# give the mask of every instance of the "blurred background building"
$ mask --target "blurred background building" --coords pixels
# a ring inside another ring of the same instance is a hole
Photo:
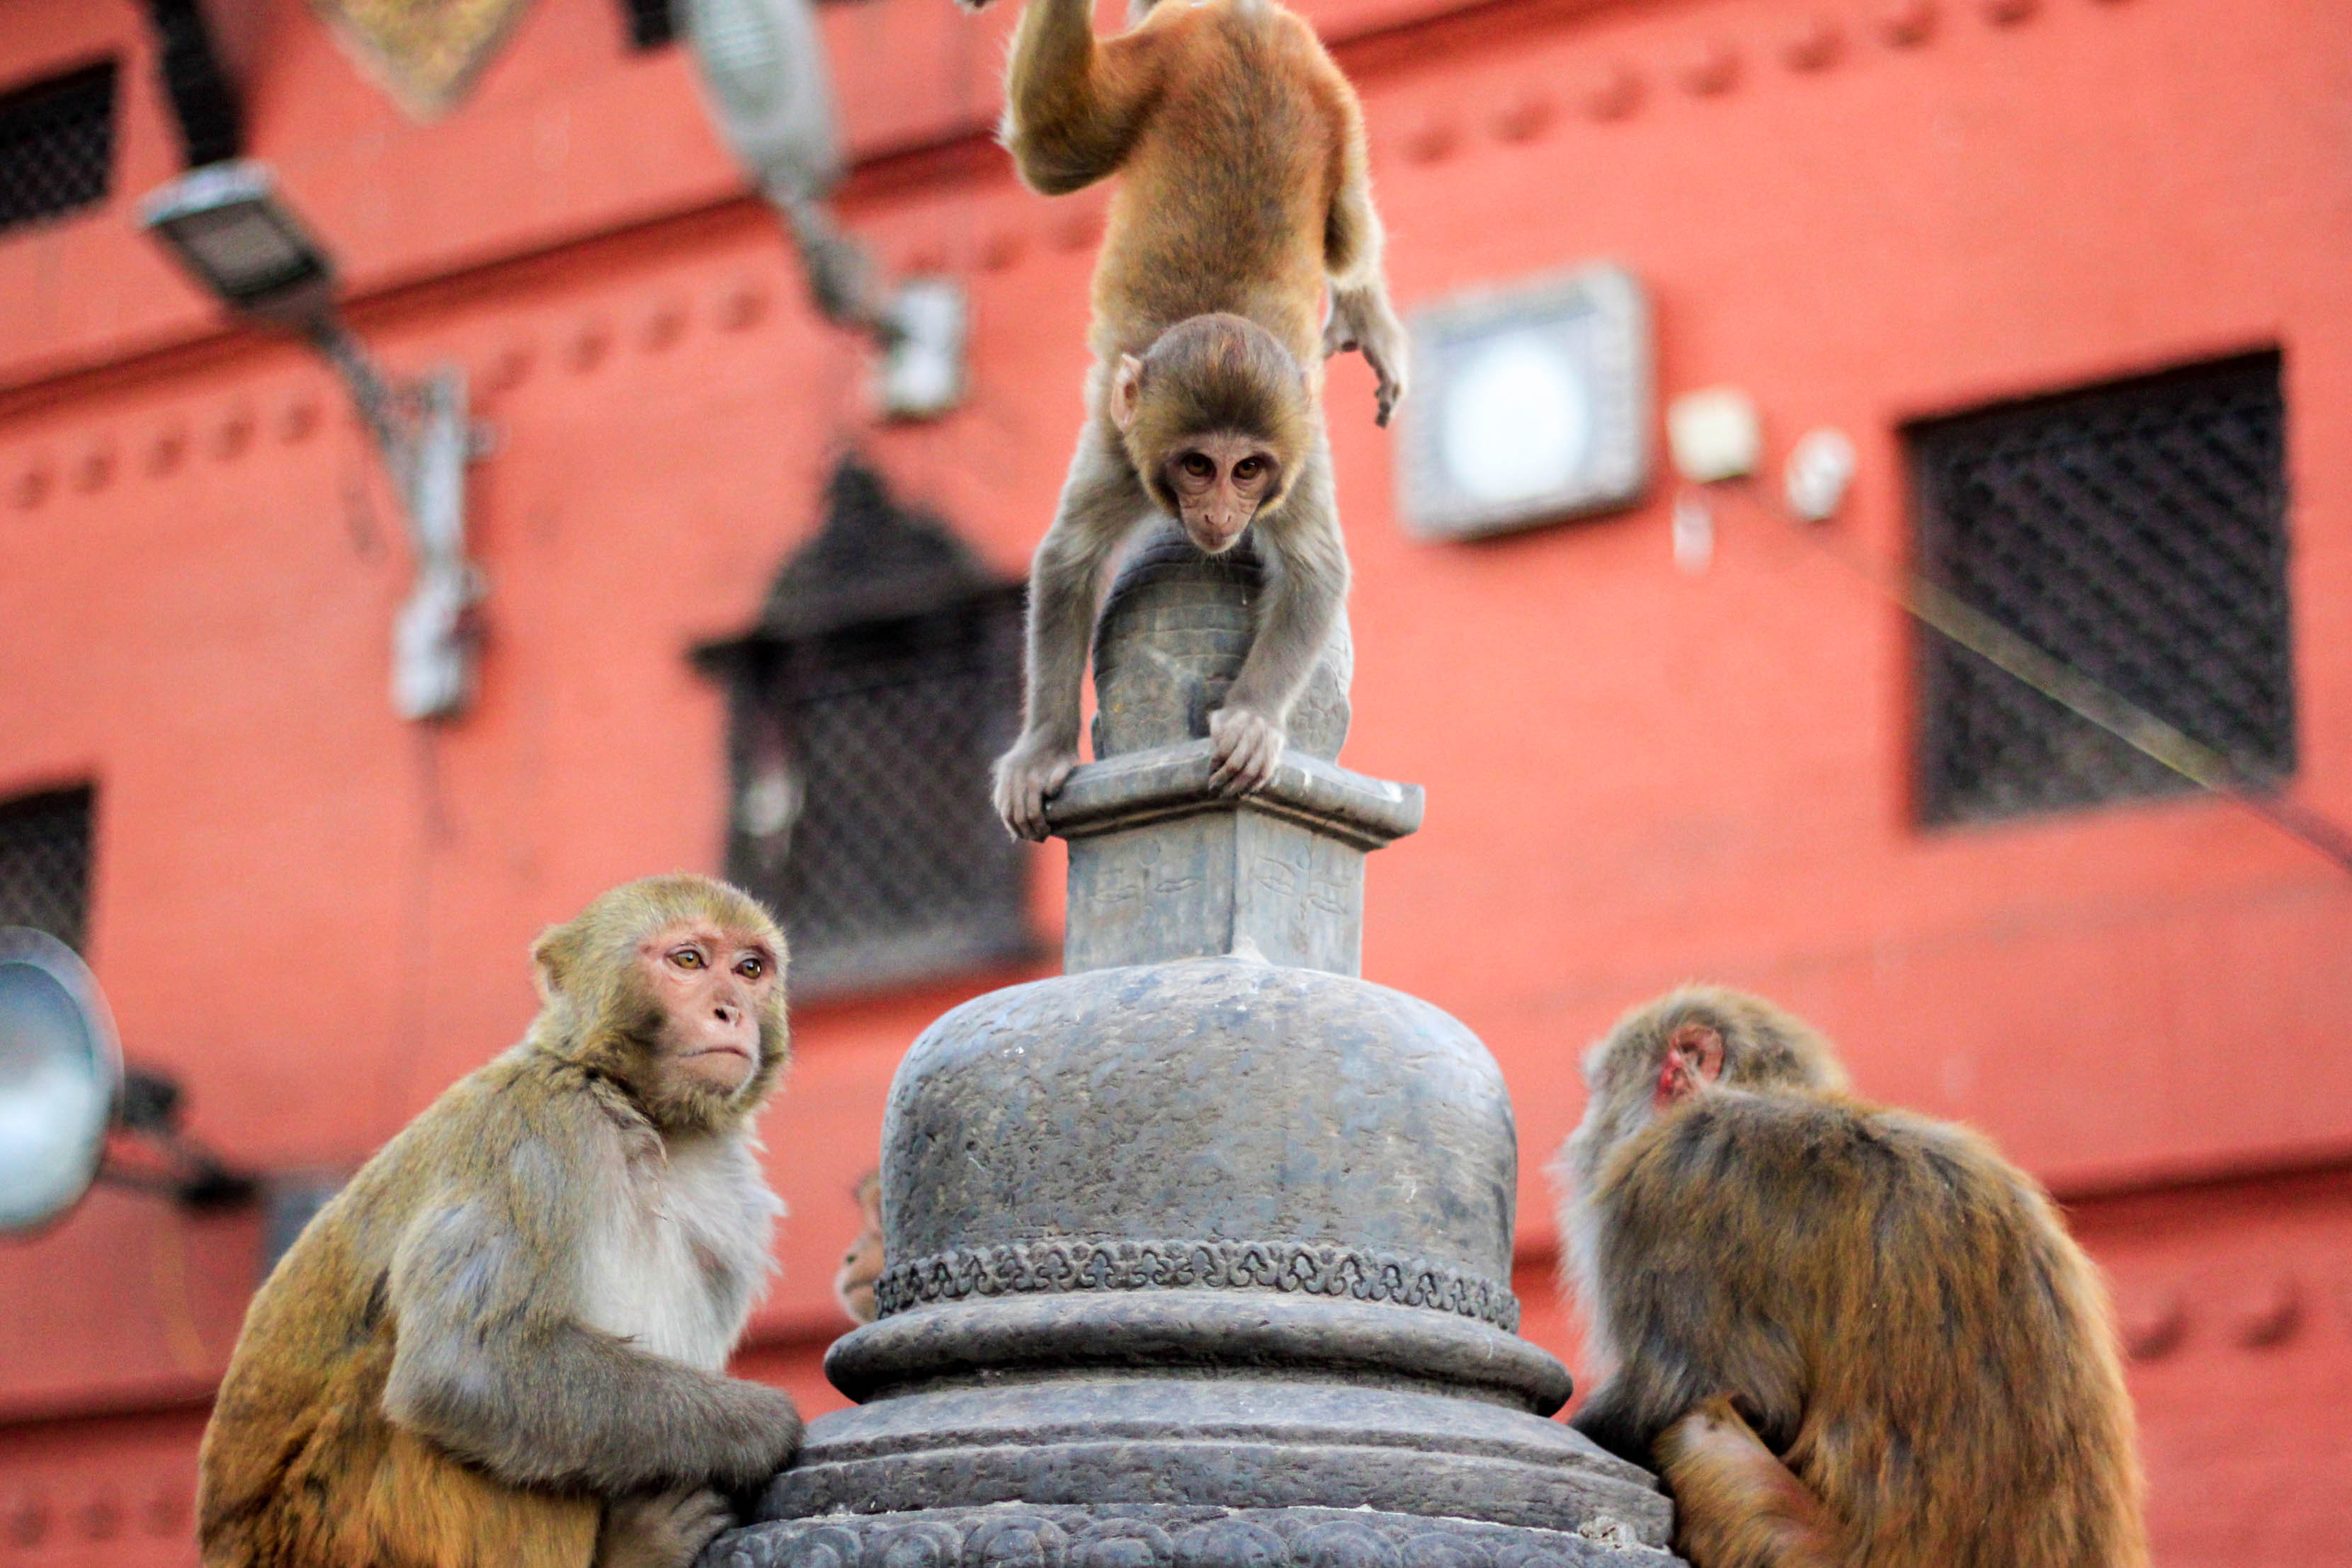
[[[1542,1165],[1580,1110],[1576,1057],[1622,1007],[1690,976],[1768,991],[1840,1038],[1865,1092],[1981,1125],[2055,1189],[2117,1289],[2164,1564],[2352,1563],[2352,873],[2240,805],[2200,792],[1908,618],[1886,589],[1906,565],[2308,808],[2352,818],[2352,7],[2327,0],[1305,0],[1365,99],[1398,298],[1425,328],[1414,422],[1382,434],[1360,361],[1335,366],[1330,418],[1357,574],[1354,768],[1429,786],[1428,827],[1373,861],[1364,972],[1444,1005],[1485,1037],[1512,1080],[1522,1134],[1519,1278],[1530,1334],[1577,1361]],[[88,955],[134,1058],[183,1086],[190,1131],[269,1181],[270,1204],[202,1213],[110,1184],[44,1234],[0,1244],[0,1565],[191,1563],[195,1438],[271,1232],[530,1017],[529,940],[610,882],[674,867],[731,871],[777,903],[794,936],[796,1065],[766,1140],[792,1216],[741,1367],[830,1408],[818,1360],[843,1324],[827,1293],[895,1062],[917,1031],[958,998],[1053,967],[1060,853],[1013,849],[988,817],[982,777],[1015,708],[1018,581],[1070,453],[1099,191],[1048,203],[1017,187],[990,135],[1011,0],[976,21],[943,0],[839,0],[819,9],[849,167],[835,208],[887,273],[960,283],[971,326],[962,400],[929,422],[877,421],[868,344],[818,317],[779,223],[719,142],[663,0],[12,0],[0,10],[0,922],[45,926]],[[417,578],[401,498],[332,370],[299,342],[231,322],[140,226],[140,198],[195,163],[259,158],[340,267],[346,321],[398,379],[457,367],[482,429],[466,494],[475,689],[454,718],[404,719],[390,689],[395,621]],[[1780,467],[1812,429],[1843,432],[1854,464],[1824,523],[1794,521]],[[1684,469],[1668,459],[1664,409],[1697,390]],[[1633,286],[1592,304],[1592,262]]]

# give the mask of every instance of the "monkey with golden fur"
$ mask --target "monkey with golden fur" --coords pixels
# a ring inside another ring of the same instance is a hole
[[[852,1322],[860,1325],[875,1322],[879,1315],[876,1289],[886,1264],[883,1219],[880,1209],[880,1172],[869,1171],[855,1184],[852,1194],[859,1205],[861,1228],[846,1249],[833,1283],[834,1299]]]
[[[201,1447],[199,1531],[205,1568],[683,1568],[730,1517],[721,1493],[761,1483],[796,1451],[802,1426],[790,1397],[721,1370],[769,1274],[775,1200],[758,1167],[751,1121],[785,1061],[784,942],[762,909],[735,889],[703,877],[672,875],[618,887],[538,940],[532,953],[544,1005],[521,1043],[452,1087],[369,1162],[308,1226],[254,1300]]]
[[[2133,1421],[2102,1283],[2042,1190],[1972,1131],[1855,1099],[1827,1040],[1769,1003],[1728,990],[1693,986],[1633,1011],[1586,1058],[1590,1105],[1559,1164],[1570,1192],[1561,1222],[1595,1350],[1616,1367],[1573,1423],[1612,1452],[1658,1467],[1677,1505],[1676,1548],[1698,1568],[2141,1568],[2147,1561]]]
[[[1046,836],[1045,804],[1077,763],[1081,688],[1101,576],[1138,522],[1158,511],[1177,518],[1196,548],[1215,556],[1251,531],[1266,577],[1249,651],[1210,724],[1218,787],[1236,795],[1264,786],[1281,760],[1289,710],[1343,613],[1349,578],[1320,405],[1326,355],[1358,348],[1376,371],[1378,421],[1384,426],[1404,392],[1405,339],[1387,295],[1361,113],[1354,92],[1305,21],[1270,0],[1210,0],[1141,6],[1129,31],[1098,40],[1087,0],[1028,0],[1013,42],[1002,135],[1023,181],[1043,195],[1060,195],[1119,174],[1094,277],[1085,423],[1055,518],[1032,561],[1024,732],[996,765],[994,803],[1009,829],[1031,839]]]

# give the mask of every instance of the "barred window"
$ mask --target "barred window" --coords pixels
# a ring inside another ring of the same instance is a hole
[[[0,232],[71,214],[104,201],[111,187],[115,132],[116,62],[110,61],[26,87],[0,98]]]
[[[676,37],[676,25],[672,10],[672,0],[619,0],[630,44],[635,49],[648,50],[670,44]]]
[[[92,847],[93,790],[81,787],[18,797],[0,804],[0,926],[30,926],[43,931],[79,951],[86,939]]]
[[[703,662],[730,683],[732,795],[727,873],[777,911],[790,939],[795,994],[860,990],[1025,957],[1035,946],[1027,914],[1025,857],[997,821],[989,796],[990,766],[1016,728],[1021,637],[1021,589],[996,578],[937,520],[894,506],[875,473],[851,460],[831,480],[825,528],[780,572],[759,625],[746,637],[701,650]]]
[[[2250,779],[2284,779],[2295,767],[2280,357],[2272,352],[1923,423],[1906,431],[1917,509],[1920,569],[1930,579],[2073,668],[2230,759]],[[1919,647],[1921,812],[1928,824],[1991,819],[2181,792],[2196,786],[1970,652],[1924,631]]]

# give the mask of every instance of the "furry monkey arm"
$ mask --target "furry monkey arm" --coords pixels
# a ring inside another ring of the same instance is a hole
[[[1616,1152],[1601,1172],[1593,1198],[1608,1243],[1596,1261],[1601,1283],[1596,1314],[1616,1368],[1571,1422],[1605,1448],[1648,1467],[1658,1435],[1700,1403],[1717,1394],[1728,1398],[1776,1451],[1794,1439],[1803,1412],[1804,1352],[1785,1324],[1811,1319],[1787,1298],[1812,1284],[1791,1267],[1790,1210],[1760,1205],[1755,1172],[1768,1163],[1785,1183],[1773,1189],[1788,1194],[1824,1179],[1804,1168],[1806,1106],[1725,1091],[1654,1124]],[[1813,1211],[1836,1213],[1835,1204],[1821,1204]]]
[[[583,1248],[592,1206],[610,1191],[595,1175],[621,1176],[626,1158],[625,1132],[574,1070],[551,1066],[501,1096],[478,1142],[469,1181],[448,1180],[400,1238],[388,1279],[389,1305],[397,1323],[397,1347],[383,1395],[388,1416],[517,1486],[586,1487],[605,1494],[681,1482],[741,1487],[765,1479],[795,1448],[801,1425],[788,1395],[756,1384],[726,1378],[639,1349],[582,1321]]]

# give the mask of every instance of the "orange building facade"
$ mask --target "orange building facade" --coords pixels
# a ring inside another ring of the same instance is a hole
[[[1363,94],[1401,308],[1613,260],[1648,294],[1658,397],[1735,384],[1762,411],[1766,464],[1757,481],[1687,492],[1663,460],[1637,506],[1469,544],[1412,536],[1361,362],[1337,363],[1328,398],[1355,571],[1354,769],[1428,787],[1427,826],[1372,860],[1363,972],[1459,1016],[1503,1063],[1522,1135],[1518,1280],[1530,1333],[1579,1365],[1542,1165],[1581,1110],[1575,1058],[1621,1009],[1691,976],[1764,990],[1838,1037],[1865,1093],[1979,1124],[2057,1191],[2118,1294],[2164,1564],[2352,1563],[2352,874],[2231,803],[2179,792],[1947,822],[1924,772],[1939,668],[1883,572],[1923,558],[1922,433],[1972,410],[2224,361],[2274,377],[2284,506],[2284,787],[2305,807],[2352,816],[2352,5],[2324,0],[1310,0],[1305,6]],[[132,0],[16,0],[0,12],[0,91],[119,61],[108,190],[72,216],[0,230],[0,799],[89,790],[88,954],[132,1058],[184,1086],[192,1131],[240,1164],[279,1176],[348,1169],[530,1016],[528,942],[604,886],[640,873],[725,867],[736,786],[727,693],[691,656],[753,623],[777,570],[819,529],[826,475],[852,447],[1004,579],[1023,570],[1069,457],[1100,192],[1047,202],[1018,187],[989,136],[1011,1],[975,20],[942,0],[845,0],[821,11],[852,169],[836,207],[892,273],[946,273],[969,290],[969,390],[936,422],[876,423],[864,347],[812,313],[785,240],[714,136],[682,47],[634,47],[616,0],[536,0],[459,105],[420,123],[380,94],[303,0],[215,7],[254,155],[338,256],[351,323],[398,373],[458,364],[493,441],[470,473],[471,549],[485,575],[478,699],[453,722],[404,722],[386,698],[392,620],[412,574],[383,471],[330,371],[296,343],[228,324],[137,226],[136,200],[183,166],[149,12]],[[264,1255],[257,1211],[198,1214],[103,1184],[62,1224],[0,1247],[0,1565],[191,1563],[195,1437]],[[793,1211],[740,1365],[831,1409],[818,1362],[843,1322],[827,1292],[898,1056],[947,1005],[1051,964],[1003,956],[923,978],[832,987],[795,1006],[795,1067],[765,1125],[770,1173]],[[1859,464],[1832,521],[1790,522],[1770,476],[1801,432],[1848,432]],[[1055,946],[1063,861],[1052,847],[1026,860],[1034,948]],[[1710,550],[1671,543],[1677,495],[1707,513]]]

